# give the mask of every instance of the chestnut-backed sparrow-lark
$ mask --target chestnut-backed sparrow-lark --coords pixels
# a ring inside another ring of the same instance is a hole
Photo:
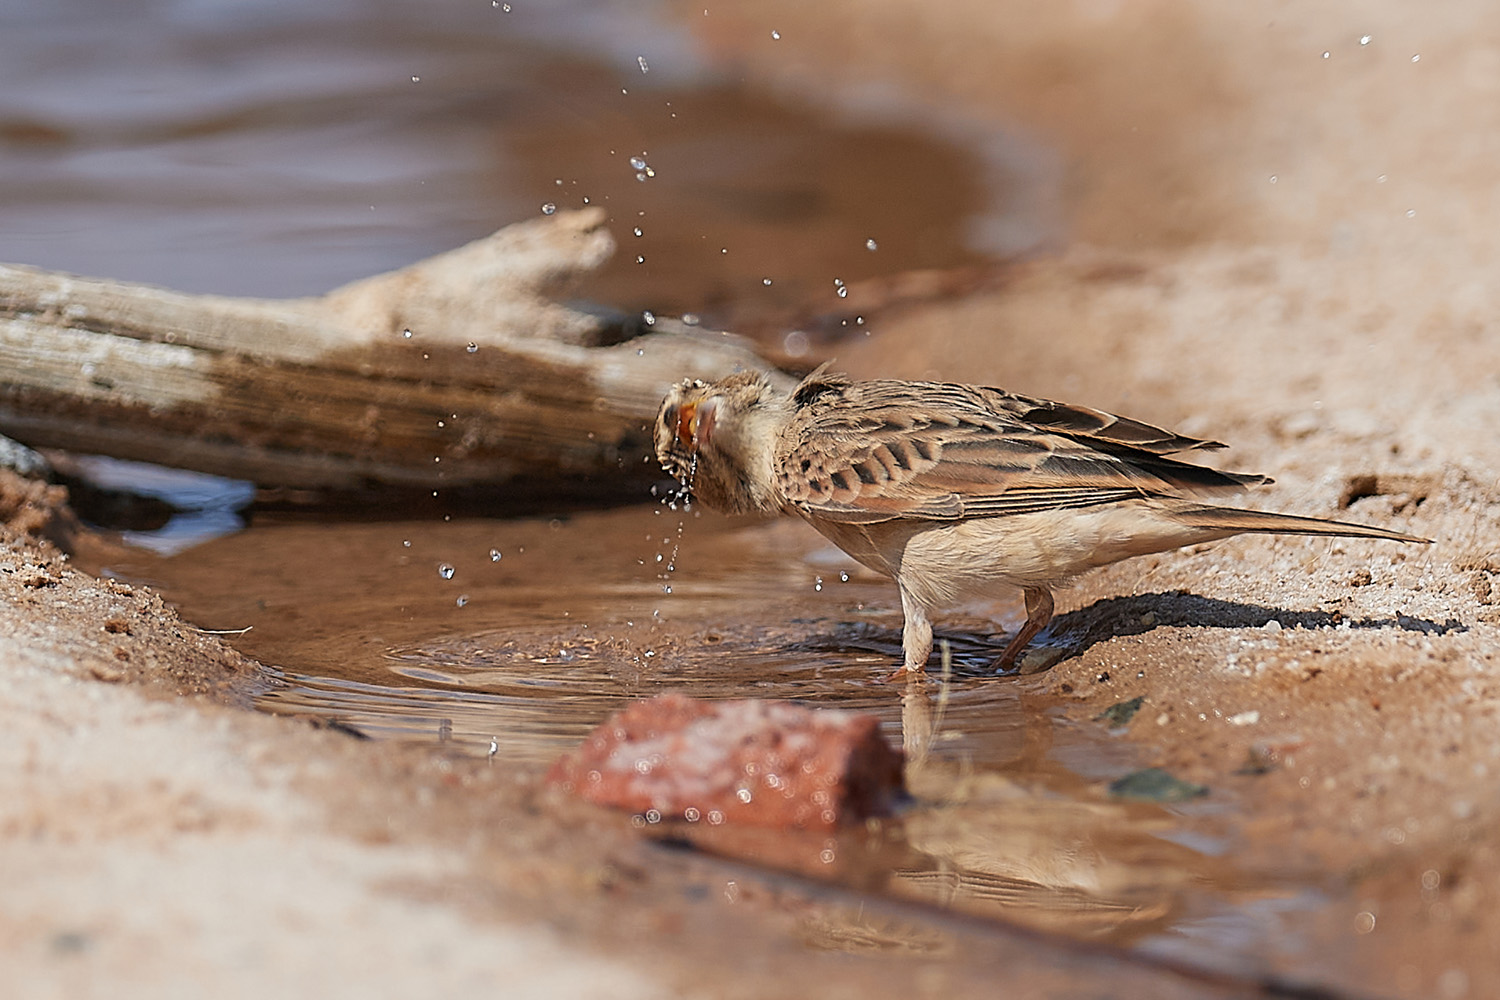
[[[969,385],[893,380],[856,381],[818,369],[787,394],[759,373],[741,372],[710,383],[690,379],[672,388],[662,403],[655,428],[655,448],[663,467],[708,506],[727,513],[794,512],[857,561],[896,580],[902,601],[904,662],[897,674],[924,669],[932,648],[931,612],[963,596],[990,596],[1006,588],[1021,588],[1028,619],[999,657],[996,667],[1007,670],[1053,615],[1053,589],[1085,571],[1124,559],[1249,532],[1362,537],[1411,542],[1426,540],[1394,531],[1328,520],[1215,506],[1200,500],[1269,481],[1266,477],[1216,471],[1168,457],[1175,452],[1224,447],[1098,410]]]

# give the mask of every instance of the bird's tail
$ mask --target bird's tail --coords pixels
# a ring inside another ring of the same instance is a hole
[[[1206,505],[1188,504],[1174,510],[1173,517],[1195,528],[1230,533],[1258,533],[1377,538],[1404,542],[1431,543],[1430,539],[1377,527],[1317,518]]]

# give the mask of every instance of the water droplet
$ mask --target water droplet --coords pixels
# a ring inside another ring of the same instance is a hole
[[[1411,63],[1416,63],[1420,61],[1420,54],[1414,54],[1411,58]]]
[[[644,356],[644,348],[638,348],[636,352],[638,356]],[[647,460],[649,460],[649,456],[648,458]]]
[[[640,256],[638,255],[636,259],[636,264],[644,264],[645,260],[644,256]]]
[[[1328,51],[1324,51],[1322,54],[1322,58],[1326,60],[1331,57],[1331,53]]]
[[[421,77],[414,75],[410,77],[412,83],[416,83],[420,82]]]
[[[773,40],[780,40],[781,36],[780,32],[776,30],[771,30],[771,36]]]
[[[840,282],[836,288],[836,296],[842,298],[846,298],[848,294],[848,288],[841,283]]]
[[[876,240],[872,238],[868,238],[865,242],[865,246],[868,251],[875,251],[879,248]]]
[[[647,166],[645,159],[639,156],[632,156],[629,160],[630,165],[634,170],[641,171],[645,170]]]
[[[456,605],[459,607],[465,607],[469,602],[469,596],[466,594],[462,594],[456,600]]]
[[[1372,35],[1367,34],[1360,37],[1359,44],[1362,46],[1367,46],[1372,40]]]
[[[793,330],[786,334],[783,340],[783,350],[789,356],[794,358],[801,357],[807,354],[810,348],[809,338],[805,332],[800,330]]]
[[[1387,179],[1387,174],[1381,174],[1376,177],[1377,183],[1386,183]]]
[[[814,590],[820,593],[823,588],[823,581],[821,576],[816,576],[815,580]]]
[[[499,562],[503,558],[503,554],[498,549],[492,548],[489,551],[489,557],[492,562]]]
[[[1278,176],[1273,174],[1269,176],[1269,181],[1272,185],[1278,183]]]
[[[696,313],[683,313],[680,318],[682,323],[689,326],[697,326],[701,322],[700,318]]]
[[[761,280],[764,286],[771,286],[773,282],[770,277],[765,277]]]
[[[848,582],[849,578],[849,573],[845,571],[841,571],[839,575],[841,582]]]
[[[402,542],[402,546],[406,548],[411,548],[411,541],[408,539],[404,539]]]
[[[554,203],[546,202],[541,207],[542,214],[550,216],[556,213],[557,207]]]
[[[440,577],[446,580],[451,580],[455,574],[455,568],[449,564],[444,563],[439,565],[437,571]]]
[[[1406,217],[1413,218],[1416,214],[1415,209],[1409,209],[1406,213]]]
[[[638,56],[637,61],[641,72],[644,74],[649,72],[649,67],[646,58],[643,56]]]
[[[409,328],[402,331],[402,337],[405,339],[411,339],[413,335],[412,331]]]
[[[664,594],[670,595],[672,592],[672,588],[671,584],[663,584],[662,589]]]
[[[642,313],[642,318],[646,325],[651,326],[655,325],[656,321],[656,317],[651,310],[644,310]]]
[[[643,237],[643,230],[639,227],[633,227],[633,234],[637,237]]]

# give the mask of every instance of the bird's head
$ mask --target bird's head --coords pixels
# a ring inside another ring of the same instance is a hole
[[[662,402],[654,428],[655,450],[662,467],[693,495],[715,509],[728,513],[769,512],[779,508],[772,470],[772,457],[778,434],[787,416],[788,400],[759,372],[741,372],[710,383],[690,378],[672,387]]]

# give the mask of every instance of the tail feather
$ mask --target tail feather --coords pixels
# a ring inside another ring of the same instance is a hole
[[[1204,505],[1185,505],[1173,511],[1176,518],[1192,527],[1236,533],[1263,533],[1376,538],[1403,542],[1432,543],[1430,539],[1377,527],[1311,517]]]

